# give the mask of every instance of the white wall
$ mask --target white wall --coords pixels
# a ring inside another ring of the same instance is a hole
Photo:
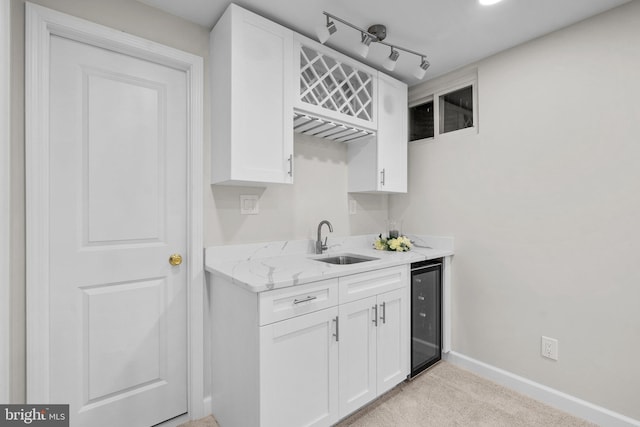
[[[10,327],[10,265],[9,261],[10,247],[9,234],[10,236],[10,157],[10,122],[9,118],[10,108],[10,2],[0,2],[0,237],[0,288],[0,402],[8,402],[10,393],[9,383],[10,373]]]
[[[417,233],[456,236],[456,248],[453,291],[453,349],[458,352],[639,420],[640,355],[640,219],[640,142],[638,127],[640,116],[640,1],[634,2],[477,63],[478,73],[480,128],[478,135],[412,144],[409,150],[409,195],[390,197],[390,215],[405,219],[405,228]],[[559,359],[556,363],[540,356],[540,335],[559,339]],[[413,98],[449,77],[412,88]]]
[[[294,145],[294,185],[270,185],[265,188],[206,185],[205,210],[205,246],[223,244],[316,238],[318,223],[325,218],[332,222],[335,236],[343,236],[383,232],[387,216],[388,197],[381,195],[347,194],[347,145],[296,133]],[[259,215],[240,215],[239,195],[259,195]],[[348,199],[354,199],[357,204],[357,213],[349,216]],[[207,162],[205,175],[209,176]]]
[[[334,234],[340,236],[381,232],[387,217],[388,197],[377,195],[361,195],[349,196],[356,200],[359,209],[356,215],[348,215],[346,146],[306,136],[296,136],[294,149],[295,184],[287,186],[272,186],[265,189],[209,186],[210,121],[209,86],[205,78],[204,110],[205,114],[204,168],[205,186],[204,198],[205,246],[234,243],[313,238],[318,222],[322,219],[328,219],[334,224]],[[10,206],[12,226],[11,231],[11,372],[11,402],[19,403],[25,400],[25,305],[24,190],[24,0],[11,0],[11,72],[12,82],[11,105],[11,195]],[[133,0],[32,0],[32,2],[202,56],[205,60],[205,76],[209,75],[208,51],[209,29],[183,20]],[[261,214],[254,216],[239,216],[239,194],[259,194]]]

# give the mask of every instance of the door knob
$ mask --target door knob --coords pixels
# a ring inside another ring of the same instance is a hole
[[[177,266],[181,264],[182,262],[182,256],[179,254],[172,254],[169,258],[169,263],[173,266]]]

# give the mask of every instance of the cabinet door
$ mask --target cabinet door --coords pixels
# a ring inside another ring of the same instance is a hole
[[[379,396],[404,380],[409,372],[409,363],[408,350],[409,346],[408,333],[408,317],[406,287],[382,294],[377,296],[378,312],[377,345],[377,392]]]
[[[339,342],[340,388],[339,392],[340,400],[340,417],[344,417],[376,397],[376,327],[374,322],[376,314],[376,297],[374,296],[339,306]]]
[[[267,325],[260,328],[260,427],[270,427],[329,426],[338,420],[338,343],[335,336],[338,316],[338,307],[323,310]]]
[[[293,63],[293,35],[292,31],[232,3],[211,32],[210,47],[212,117],[211,122],[212,145],[211,156],[211,183],[259,185],[263,183],[291,183],[293,172],[293,89],[292,85]]]
[[[388,192],[400,192],[405,193],[407,189],[407,150],[408,146],[407,131],[408,124],[407,119],[407,87],[404,83],[394,79],[382,73],[378,73],[378,123],[377,146],[378,170],[378,190]]]
[[[232,74],[232,103],[233,119],[232,152],[231,159],[233,163],[234,173],[240,180],[266,182],[292,182],[292,176],[289,172],[292,167],[293,140],[292,65],[293,39],[292,31],[248,11],[239,9],[240,12],[232,39],[232,55],[234,56]]]

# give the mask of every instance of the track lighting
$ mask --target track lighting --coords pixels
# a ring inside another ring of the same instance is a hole
[[[389,56],[388,56],[383,64],[384,68],[390,71],[394,70],[399,56],[399,52],[391,46],[391,52]]]
[[[386,27],[381,24],[376,24],[371,26],[366,30],[356,26],[334,15],[324,12],[323,13],[326,17],[326,25],[321,26],[316,30],[318,39],[321,43],[325,43],[331,35],[337,31],[335,24],[331,19],[339,22],[360,32],[361,36],[360,44],[357,47],[357,53],[365,59],[368,55],[370,46],[372,42],[383,44],[391,48],[390,54],[385,60],[383,67],[390,71],[394,70],[398,60],[400,50],[404,52],[412,54],[421,58],[421,62],[414,74],[418,79],[423,79],[430,64],[424,54],[394,45],[388,43],[383,41],[386,37]]]
[[[420,65],[418,67],[414,73],[414,76],[419,79],[421,79],[425,76],[427,68],[428,69],[430,65],[431,64],[427,61],[426,57],[422,56]]]
[[[321,25],[316,29],[316,33],[319,41],[323,44],[329,39],[329,37],[337,31],[334,21],[330,21],[328,14],[326,20],[326,25]]]
[[[368,54],[369,50],[369,47],[371,43],[374,39],[370,34],[366,33],[363,32],[361,38],[361,42],[357,49],[358,54],[364,58],[366,58]]]

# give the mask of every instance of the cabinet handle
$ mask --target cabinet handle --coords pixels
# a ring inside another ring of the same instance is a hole
[[[317,299],[317,296],[308,296],[304,298],[299,300],[298,299],[294,299],[293,304],[299,304],[305,302],[311,301]]]
[[[420,311],[419,316],[424,318],[425,316],[426,318],[426,313],[422,312],[421,313]]]
[[[292,177],[293,171],[293,154],[291,154],[288,158],[289,166],[288,175]]]
[[[418,300],[423,301],[425,300],[425,297],[421,295],[417,297]]]
[[[377,304],[372,307],[373,311],[374,309],[374,314],[372,322],[373,322],[376,327],[378,326],[378,306]]]
[[[384,302],[381,304],[382,310],[382,316],[379,318],[381,319],[383,324],[386,324],[386,302]]]
[[[337,343],[339,340],[339,318],[337,315],[333,320],[334,323],[335,321],[335,332],[333,335]]]
[[[417,283],[422,283],[422,280],[417,278],[414,278],[414,281]]]
[[[381,180],[380,184],[384,186],[385,184],[385,177],[386,173],[385,172],[385,168],[383,168],[380,173],[381,175]]]

